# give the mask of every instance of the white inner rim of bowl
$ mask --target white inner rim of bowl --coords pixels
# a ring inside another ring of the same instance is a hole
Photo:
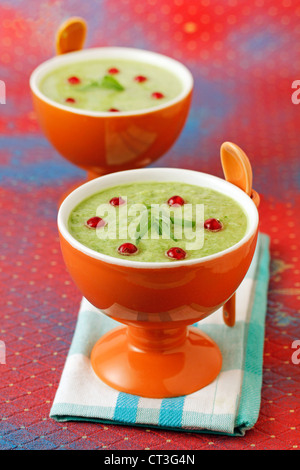
[[[236,186],[220,178],[208,174],[190,170],[171,168],[150,168],[124,171],[110,174],[95,179],[84,184],[76,189],[64,200],[59,209],[58,216],[58,227],[63,237],[75,248],[93,258],[98,259],[107,263],[134,268],[168,268],[203,263],[222,256],[225,254],[235,250],[249,240],[255,233],[257,229],[259,218],[257,209],[254,203],[248,195]],[[98,192],[110,187],[137,182],[178,182],[210,188],[232,198],[242,207],[247,217],[247,227],[246,232],[242,239],[231,247],[218,253],[201,258],[189,259],[181,261],[161,262],[143,262],[117,258],[99,253],[78,242],[70,233],[68,229],[68,220],[71,212],[80,202]]]
[[[30,78],[30,86],[33,93],[45,102],[55,107],[75,114],[99,117],[112,117],[117,115],[113,113],[84,110],[70,107],[56,102],[48,98],[40,91],[39,86],[42,80],[47,74],[63,65],[74,63],[78,61],[88,61],[96,59],[115,59],[136,61],[151,64],[162,68],[174,73],[181,82],[182,86],[182,91],[173,99],[152,108],[146,108],[133,111],[126,111],[117,113],[118,116],[125,116],[142,114],[154,112],[171,106],[185,98],[189,94],[193,87],[193,78],[189,70],[181,63],[171,58],[154,52],[139,49],[120,47],[104,47],[102,48],[92,48],[56,56],[44,62],[33,71]]]

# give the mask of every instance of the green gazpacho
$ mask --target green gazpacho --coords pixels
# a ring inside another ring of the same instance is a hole
[[[39,88],[44,95],[54,101],[75,108],[99,112],[117,112],[132,111],[150,108],[166,103],[176,97],[182,91],[182,84],[176,75],[166,69],[155,66],[148,63],[125,60],[95,59],[93,60],[79,61],[75,63],[65,64],[49,72],[41,81]]]
[[[101,191],[84,200],[73,209],[68,220],[68,228],[72,236],[82,244],[97,252],[114,257],[144,262],[168,262],[205,257],[227,249],[241,240],[247,230],[247,217],[241,206],[233,199],[212,189],[183,183],[171,182],[141,182],[112,187]]]

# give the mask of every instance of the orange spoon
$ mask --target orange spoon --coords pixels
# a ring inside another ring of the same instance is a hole
[[[247,156],[242,149],[235,144],[228,142],[224,142],[221,146],[220,154],[222,166],[224,174],[226,180],[237,186],[248,194],[252,198],[254,203],[258,208],[260,199],[258,193],[252,189],[252,170],[250,162]]]
[[[72,17],[67,20],[61,24],[56,34],[56,52],[58,55],[79,50],[83,47],[85,41],[87,29],[87,24],[82,18],[78,17]]]
[[[221,146],[220,153],[221,161],[224,174],[226,180],[242,189],[253,201],[258,208],[260,200],[258,193],[252,189],[252,178],[253,178],[251,165],[247,156],[241,148],[230,142],[224,142]],[[236,304],[235,299],[235,294],[223,305],[223,318],[226,325],[232,327],[235,323],[235,308]]]

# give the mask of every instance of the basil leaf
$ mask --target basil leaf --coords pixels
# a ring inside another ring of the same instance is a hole
[[[179,240],[175,238],[174,231],[174,225],[180,225],[183,227],[195,227],[196,223],[192,220],[185,220],[177,217],[177,218],[163,212],[162,212],[157,215],[152,215],[151,210],[151,206],[146,204],[146,210],[142,214],[139,222],[136,228],[135,236],[134,237],[137,244],[141,240],[144,235],[153,227],[160,236],[166,235],[170,237],[174,242]]]
[[[191,220],[187,220],[180,218],[178,218],[170,216],[171,222],[175,225],[182,225],[182,227],[186,226],[187,227],[195,227],[196,223],[195,221]]]
[[[114,77],[109,75],[105,75],[102,79],[96,80],[90,80],[90,82],[85,85],[80,87],[81,88],[77,88],[77,90],[82,91],[86,91],[90,89],[95,87],[100,88],[105,88],[114,90],[118,91],[122,91],[125,89],[124,88]]]
[[[161,235],[161,231],[158,219],[156,218],[158,217],[152,217],[151,220],[151,227],[154,227],[155,231],[156,230],[159,235]]]
[[[77,90],[82,91],[86,91],[90,89],[95,87],[99,87],[99,82],[95,80],[91,80],[90,82],[83,86],[77,88]]]
[[[140,243],[139,242],[142,238],[149,230],[150,226],[151,228],[151,223],[150,216],[148,210],[147,210],[142,213],[142,214],[139,222],[136,228],[135,236],[134,237],[136,241],[136,243]]]
[[[171,223],[170,219],[166,217],[162,214],[162,216],[160,220],[160,224],[161,228],[162,236],[167,238],[171,237],[172,239],[171,228]]]
[[[124,89],[124,88],[113,76],[109,75],[105,75],[101,81],[100,82],[100,86],[105,88],[117,90],[115,91],[123,91]]]

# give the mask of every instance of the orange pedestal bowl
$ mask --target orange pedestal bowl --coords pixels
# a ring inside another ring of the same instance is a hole
[[[232,303],[235,291],[242,281],[250,265],[255,249],[258,230],[258,211],[252,199],[238,187],[222,179],[203,173],[187,170],[167,168],[155,168],[120,172],[104,176],[84,184],[71,193],[61,205],[58,215],[58,226],[64,260],[73,279],[84,296],[96,307],[112,318],[125,325],[106,334],[96,343],[91,354],[91,364],[96,374],[109,385],[121,391],[141,396],[156,398],[173,397],[192,393],[207,385],[215,379],[221,369],[222,359],[218,346],[205,334],[190,325],[210,315],[222,306]],[[212,188],[237,200],[247,214],[248,224],[244,237],[232,247],[219,253],[203,258],[170,262],[141,262],[115,258],[95,252],[77,241],[69,233],[67,223],[71,211],[80,201],[105,188],[136,181],[177,181]]]
[[[179,62],[166,56],[153,52],[131,48],[119,47],[102,47],[71,52],[59,55],[43,63],[34,70],[30,79],[30,84],[34,106],[41,126],[46,136],[51,143],[62,156],[88,173],[88,180],[108,173],[147,166],[167,152],[174,143],[181,132],[189,111],[193,86],[193,77],[186,67]],[[170,101],[152,108],[117,113],[82,110],[69,107],[51,100],[41,92],[39,85],[46,74],[58,67],[72,62],[109,58],[113,61],[120,59],[148,63],[168,70],[177,76],[182,84],[182,89],[179,95]]]

